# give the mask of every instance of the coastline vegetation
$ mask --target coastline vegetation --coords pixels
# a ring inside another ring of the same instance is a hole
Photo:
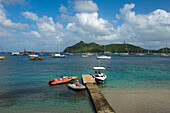
[[[167,52],[170,52],[170,48],[162,48],[158,50],[152,50],[141,48],[141,47],[130,44],[125,43],[123,44],[113,44],[105,45],[105,51],[108,51],[114,53],[118,52],[119,53],[125,52],[129,51],[129,53],[148,53],[146,52],[150,51],[150,53],[165,53],[167,49]],[[82,41],[80,41],[80,42],[72,46],[68,47],[67,46],[64,50],[64,52],[76,53],[91,52],[93,53],[98,52],[104,52],[104,45],[100,45],[93,42],[91,43],[85,43]],[[126,48],[127,46],[127,50]]]

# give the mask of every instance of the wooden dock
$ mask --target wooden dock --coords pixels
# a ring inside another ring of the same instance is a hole
[[[94,79],[91,75],[82,75],[83,84],[85,84],[88,89],[89,92],[92,99],[93,103],[95,107],[96,112],[99,113],[116,113],[110,105],[106,99],[103,95],[99,88],[98,87],[95,80]]]

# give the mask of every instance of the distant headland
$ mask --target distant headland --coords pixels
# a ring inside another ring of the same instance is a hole
[[[145,53],[149,51],[153,53],[163,53],[167,51],[168,53],[170,50],[170,48],[163,48],[156,50],[150,50],[142,48],[141,47],[130,44],[125,43],[123,44],[117,44],[101,45],[97,44],[93,42],[91,43],[86,43],[82,41],[81,41],[76,44],[72,46],[66,47],[64,50],[64,52],[78,53],[89,52],[104,52],[104,47],[106,52],[107,51],[108,51],[113,53],[118,52],[118,53],[125,52],[129,51],[129,53]]]

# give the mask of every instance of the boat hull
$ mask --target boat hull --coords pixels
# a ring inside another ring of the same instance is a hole
[[[5,59],[5,57],[1,56],[0,59],[1,60]]]
[[[68,84],[68,87],[74,90],[83,90],[87,88],[83,85],[81,83],[80,86],[76,86],[75,84]]]
[[[51,80],[48,81],[49,86],[50,85],[55,85],[71,82],[69,81],[73,80],[77,78],[77,76],[73,77],[65,77]]]
[[[111,56],[97,56],[97,59],[112,59]]]
[[[29,58],[29,60],[44,60],[44,58],[40,57],[33,57]]]

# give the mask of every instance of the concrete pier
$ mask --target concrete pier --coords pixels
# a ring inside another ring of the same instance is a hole
[[[96,112],[99,113],[116,113],[110,105],[106,99],[103,95],[99,88],[98,87],[95,80],[94,79],[91,75],[82,75],[82,78],[83,82],[86,86],[87,87],[91,97],[94,105],[95,107]]]

